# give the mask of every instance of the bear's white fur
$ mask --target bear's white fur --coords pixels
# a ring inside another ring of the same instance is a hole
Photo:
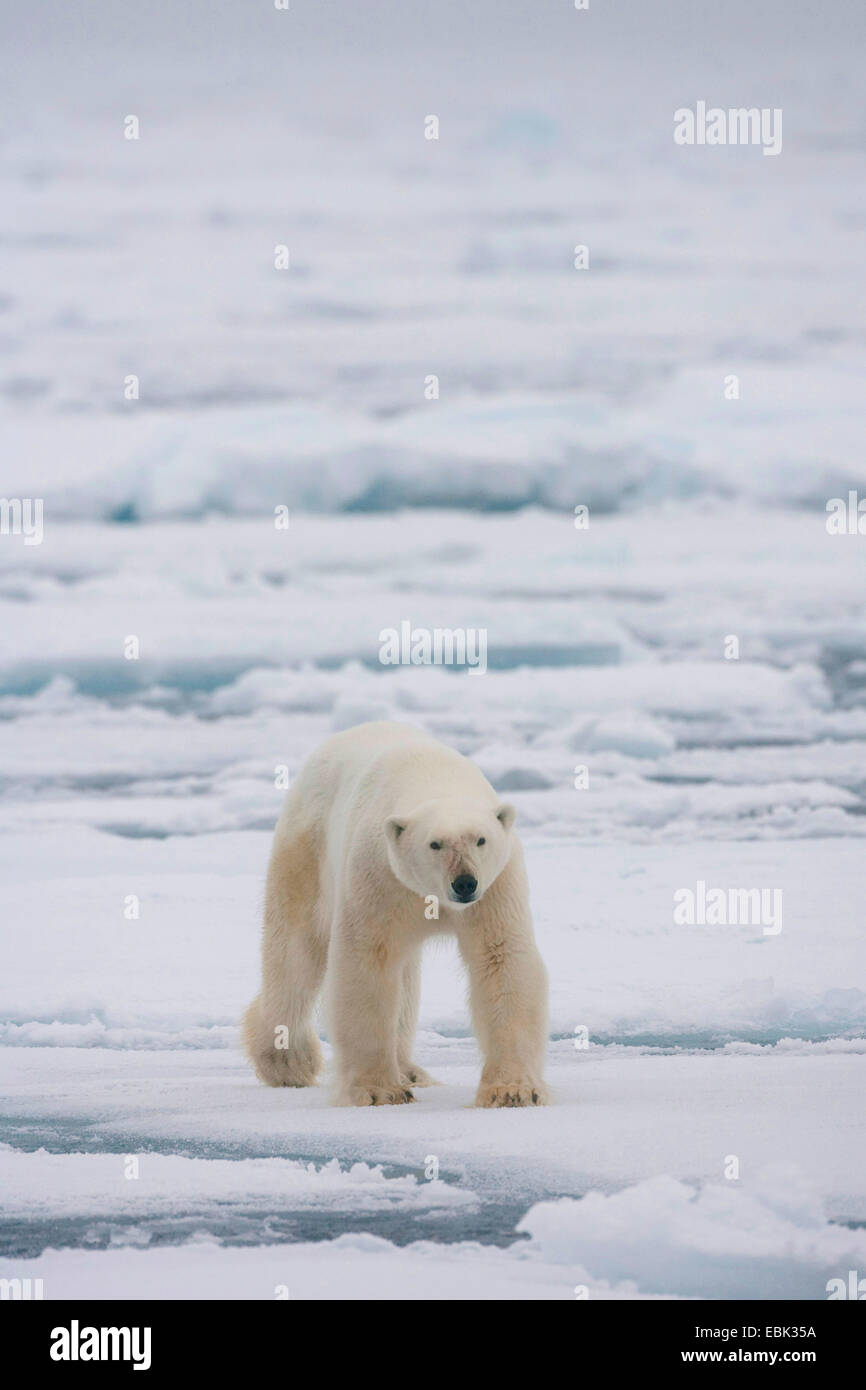
[[[547,980],[534,940],[521,845],[513,831],[514,809],[502,804],[483,774],[469,760],[408,725],[380,721],[354,727],[327,740],[308,761],[289,792],[277,826],[267,878],[261,991],[244,1018],[245,1046],[260,1079],[270,1085],[314,1085],[323,1063],[320,1045],[311,1017],[323,982],[336,1061],[335,1103],[345,1105],[400,1103],[414,1099],[410,1088],[435,1083],[411,1058],[418,1010],[421,947],[435,933],[455,933],[469,976],[472,1019],[485,1058],[476,1103],[482,1107],[541,1104],[548,1098],[542,1076],[547,1033]],[[459,880],[458,889],[473,901],[460,903],[452,885]]]

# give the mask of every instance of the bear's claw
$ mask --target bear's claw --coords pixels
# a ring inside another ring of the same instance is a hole
[[[343,1088],[338,1096],[337,1104],[359,1106],[369,1106],[411,1103],[416,1101],[412,1091],[402,1085],[392,1086],[358,1085]]]
[[[415,1064],[410,1064],[405,1070],[401,1070],[401,1081],[405,1087],[425,1087],[434,1086],[439,1084],[425,1069]]]
[[[543,1105],[547,1103],[548,1093],[542,1084],[521,1081],[481,1084],[475,1102],[476,1106],[489,1108],[522,1107]]]

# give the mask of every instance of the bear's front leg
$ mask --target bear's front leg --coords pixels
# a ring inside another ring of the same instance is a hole
[[[547,975],[535,944],[530,919],[520,893],[496,892],[498,881],[474,911],[468,911],[458,933],[460,950],[469,973],[471,1009],[475,1031],[485,1059],[475,1105],[485,1107],[533,1106],[545,1104],[550,1097],[542,1077],[547,1040]]]
[[[398,1059],[398,1028],[402,999],[402,981],[404,960],[388,934],[375,925],[348,918],[337,925],[332,942],[332,969],[329,1006],[336,1070],[333,1104],[360,1106],[408,1103],[415,1098],[402,1079]]]

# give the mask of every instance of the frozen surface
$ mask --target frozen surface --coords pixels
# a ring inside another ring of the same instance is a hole
[[[423,1036],[419,1056],[443,1084],[419,1093],[415,1106],[354,1111],[332,1108],[323,1092],[260,1091],[251,1083],[241,1060],[207,1049],[180,1053],[53,1049],[50,1081],[37,1050],[6,1050],[1,1077],[17,1148],[0,1149],[6,1203],[0,1275],[44,1278],[47,1297],[61,1297],[75,1286],[98,1298],[120,1277],[123,1297],[140,1297],[149,1280],[159,1281],[160,1296],[272,1297],[276,1284],[289,1284],[292,1297],[315,1298],[328,1276],[332,1298],[387,1297],[403,1278],[415,1297],[573,1297],[576,1284],[587,1284],[592,1297],[646,1295],[761,1298],[826,1298],[826,1282],[862,1265],[866,1247],[861,1105],[864,1041],[748,1045],[692,1054],[610,1046],[578,1052],[568,1043],[553,1044],[550,1072],[557,1103],[544,1111],[481,1112],[470,1107],[478,1064],[470,1041]],[[381,1256],[368,1280],[355,1261],[363,1251]],[[378,1233],[379,1239],[334,1238],[345,1231]],[[327,1243],[308,1261],[310,1236]],[[358,1152],[373,1156],[373,1165],[352,1162]],[[129,1177],[130,1158],[138,1156],[137,1176]]]
[[[548,1263],[534,1252],[505,1253],[467,1241],[448,1245],[422,1241],[404,1249],[370,1233],[277,1247],[230,1250],[206,1240],[191,1240],[186,1246],[147,1250],[128,1248],[96,1254],[83,1249],[57,1251],[36,1259],[19,1259],[8,1265],[20,1279],[42,1279],[44,1298],[80,1298],[84,1289],[92,1298],[151,1299],[156,1288],[165,1299],[398,1300],[573,1300],[578,1286],[582,1297],[622,1300],[641,1297],[632,1282],[590,1281],[584,1269]],[[8,1263],[0,1259],[1,1278]]]
[[[666,1297],[826,1298],[826,1280],[866,1265],[864,834],[866,830],[866,536],[827,534],[827,501],[864,487],[866,146],[862,112],[863,10],[840,3],[831,20],[808,2],[651,7],[634,0],[587,11],[504,2],[293,5],[288,13],[216,0],[148,5],[131,36],[116,5],[46,3],[2,14],[9,71],[0,96],[0,422],[3,496],[44,499],[43,543],[0,534],[0,1092],[0,1274],[45,1279],[46,1296],[485,1298]],[[539,940],[551,974],[551,1108],[532,1112],[472,1110],[479,1067],[454,948],[427,951],[418,1051],[442,1084],[395,1111],[333,1109],[325,1089],[279,1093],[258,1086],[238,1051],[238,1016],[254,992],[264,867],[285,778],[328,733],[374,717],[414,721],[474,758],[519,811]],[[696,98],[784,108],[784,151],[674,147],[672,111]],[[487,674],[381,665],[379,633],[402,623],[487,630]],[[698,887],[779,892],[781,926],[678,924],[674,894]],[[422,138],[428,111],[441,117],[440,141]],[[142,121],[139,141],[122,138],[128,112]],[[589,246],[590,269],[573,269],[575,245]]]

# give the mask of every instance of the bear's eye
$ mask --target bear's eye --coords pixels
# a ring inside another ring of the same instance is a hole
[[[432,850],[437,851],[441,849],[441,845],[440,842],[432,841],[429,846]]]
[[[483,846],[486,842],[485,837],[482,837],[477,840],[477,846]]]

